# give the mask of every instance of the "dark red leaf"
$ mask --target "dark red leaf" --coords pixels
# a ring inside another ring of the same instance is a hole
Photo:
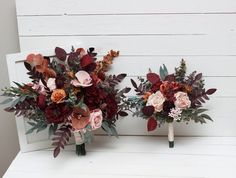
[[[56,147],[54,150],[53,156],[54,156],[55,159],[59,154],[60,152],[60,147]]]
[[[24,62],[24,65],[27,70],[30,71],[32,70],[31,66],[28,62]]]
[[[133,86],[133,87],[137,89],[138,88],[136,82],[132,79],[131,78],[131,82]]]
[[[94,59],[88,54],[84,55],[80,60],[80,66],[83,68],[87,66],[88,66],[94,62]]]
[[[55,49],[55,53],[57,58],[62,61],[65,61],[66,59],[66,55],[67,55],[65,50],[61,48],[57,47]]]
[[[202,77],[202,73],[200,73],[196,75],[195,80],[196,81],[200,80]]]
[[[165,78],[165,81],[174,82],[175,81],[175,77],[174,74],[169,74],[171,75],[167,75]]]
[[[128,75],[126,74],[119,74],[118,76],[117,74],[117,78],[120,82],[121,81]]]
[[[149,118],[147,125],[147,127],[148,131],[152,131],[156,129],[157,127],[157,122],[155,118],[154,117],[150,117],[152,118]]]
[[[128,113],[127,113],[123,111],[119,111],[118,114],[123,117],[128,116]]]
[[[211,88],[213,89],[208,89],[206,92],[207,95],[211,95],[216,92],[217,89]]]
[[[146,106],[142,108],[142,111],[144,115],[150,117],[154,112],[154,107],[152,106]]]
[[[160,78],[159,75],[158,75],[154,73],[148,73],[147,75],[147,79],[150,83],[155,84],[159,82],[160,82]]]
[[[127,93],[130,92],[131,88],[127,87],[123,90],[123,93]]]

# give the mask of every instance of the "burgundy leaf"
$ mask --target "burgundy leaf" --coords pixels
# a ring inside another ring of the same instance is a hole
[[[131,80],[131,84],[132,82],[133,87],[137,89],[138,87],[136,83],[132,78]]]
[[[207,95],[211,95],[216,92],[217,89],[211,88],[213,89],[208,89],[206,92]]]
[[[55,49],[55,53],[57,58],[62,61],[65,61],[66,59],[66,55],[67,55],[65,50],[61,48],[57,47]]]
[[[53,156],[54,156],[55,159],[59,154],[60,152],[60,147],[56,147],[54,150]]]
[[[118,114],[123,117],[128,116],[128,113],[123,111],[119,111]]]
[[[152,118],[149,118],[147,125],[147,127],[148,131],[152,131],[156,129],[157,127],[157,122],[155,118],[154,117],[150,117]]]
[[[174,74],[169,74],[171,75],[167,75],[165,78],[165,81],[174,82],[175,81],[175,77]]]
[[[150,117],[154,112],[154,107],[152,106],[146,106],[142,108],[142,111],[144,115]]]
[[[31,66],[28,62],[24,62],[24,65],[27,70],[30,71],[32,70]]]
[[[202,73],[200,73],[196,75],[195,80],[196,81],[200,80],[202,77]]]
[[[130,92],[131,88],[127,87],[126,87],[123,92],[123,93],[127,93]]]
[[[158,75],[154,73],[148,73],[147,76],[148,81],[153,84],[155,84],[159,82],[160,82],[160,78],[159,75]]]
[[[121,81],[128,75],[126,74],[119,74],[118,76],[117,74],[117,79]]]

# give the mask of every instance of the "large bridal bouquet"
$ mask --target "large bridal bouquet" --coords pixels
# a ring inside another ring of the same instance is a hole
[[[120,54],[112,50],[101,60],[96,60],[96,54],[93,48],[89,48],[86,52],[82,47],[76,50],[72,48],[72,52],[68,53],[62,48],[56,47],[54,56],[44,56],[40,54],[32,54],[28,55],[24,63],[25,67],[28,71],[29,78],[32,79],[32,83],[22,84],[14,82],[16,86],[12,86],[8,88],[3,89],[3,96],[9,97],[2,103],[5,104],[11,102],[10,106],[4,109],[9,112],[14,112],[16,116],[22,116],[27,119],[28,123],[31,127],[26,133],[38,132],[47,128],[50,135],[54,135],[52,139],[54,148],[54,157],[56,157],[68,142],[73,133],[75,138],[76,148],[77,155],[86,155],[85,143],[91,142],[92,136],[92,132],[100,127],[110,135],[117,135],[115,127],[115,123],[119,116],[124,116],[128,115],[125,111],[128,107],[122,102],[126,99],[124,94],[129,92],[130,88],[125,88],[121,90],[115,88],[126,76],[126,74],[114,75],[105,75],[112,63],[113,59]]]
[[[208,109],[203,108],[202,105],[206,100],[210,100],[208,96],[213,94],[217,89],[210,89],[206,90],[204,86],[204,81],[201,73],[193,72],[189,75],[186,75],[186,65],[183,59],[179,68],[175,68],[175,73],[169,74],[167,69],[165,65],[161,66],[158,74],[154,73],[150,71],[146,76],[146,79],[140,77],[138,78],[140,83],[138,84],[133,80],[131,79],[132,84],[135,89],[137,96],[129,99],[129,103],[131,108],[135,108],[134,115],[139,116],[143,118],[148,120],[147,125],[148,131],[152,131],[165,123],[169,123],[169,146],[174,148],[174,143],[173,122],[188,122],[192,120],[198,123],[206,123],[206,120],[212,120],[210,116],[205,113]]]

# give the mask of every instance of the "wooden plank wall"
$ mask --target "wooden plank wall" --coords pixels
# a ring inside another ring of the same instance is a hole
[[[42,50],[48,49],[57,46],[65,46],[79,44],[86,47],[90,46],[94,46],[100,54],[104,54],[110,49],[116,49],[121,51],[121,57],[115,61],[111,73],[118,73],[125,72],[129,75],[123,85],[130,85],[129,79],[137,76],[144,75],[150,67],[154,71],[158,71],[159,66],[165,63],[171,71],[178,65],[181,58],[186,59],[190,71],[194,70],[203,71],[208,87],[217,87],[218,91],[212,99],[206,106],[210,109],[210,113],[216,122],[205,125],[188,124],[176,124],[176,134],[190,136],[236,136],[236,33],[236,0],[137,0],[101,0],[97,1],[87,0],[16,0],[17,6],[17,17],[21,51]],[[118,130],[120,134],[127,135],[141,135],[152,134],[165,135],[167,131],[165,127],[156,132],[150,133],[146,132],[146,121],[129,117],[131,118],[121,120],[118,124]],[[18,74],[23,75],[24,71]]]

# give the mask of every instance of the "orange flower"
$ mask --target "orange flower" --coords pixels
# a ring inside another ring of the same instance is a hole
[[[64,90],[62,89],[57,89],[55,90],[54,90],[51,96],[51,100],[56,103],[59,104],[57,103],[62,103],[64,99],[66,96],[66,94]]]
[[[144,101],[147,101],[149,97],[152,93],[151,92],[148,92],[144,93],[143,97]]]
[[[36,54],[31,54],[27,56],[26,61],[28,63],[33,67],[35,67],[36,71],[42,73],[47,77],[45,78],[55,78],[56,76],[56,72],[52,69],[48,67],[48,63],[49,63],[47,59],[46,59],[40,54],[34,55]]]

